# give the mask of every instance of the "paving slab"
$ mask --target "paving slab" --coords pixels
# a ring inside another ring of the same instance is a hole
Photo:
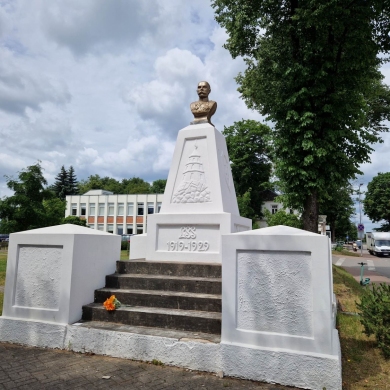
[[[30,390],[75,389],[107,389],[111,390],[122,389],[148,390],[179,389],[237,389],[292,390],[297,388],[230,378],[221,378],[213,374],[205,373],[135,361],[88,354],[80,354],[67,351],[29,347],[6,343],[0,343],[0,389],[26,389]]]

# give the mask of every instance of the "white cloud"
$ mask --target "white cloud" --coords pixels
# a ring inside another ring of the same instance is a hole
[[[78,179],[84,179],[93,174],[120,179],[139,176],[149,181],[167,177],[178,130],[188,125],[193,118],[188,105],[197,98],[196,85],[200,80],[210,81],[212,91],[210,98],[218,102],[218,109],[212,120],[219,130],[244,118],[262,120],[260,115],[247,109],[238,92],[234,77],[246,68],[241,58],[233,60],[228,52],[222,47],[227,38],[226,32],[216,24],[209,0],[186,1],[178,0],[115,0],[66,0],[15,0],[0,2],[0,197],[10,194],[2,175],[17,175],[18,171],[41,159],[47,181],[52,182],[62,166],[74,166]],[[390,137],[386,135],[384,144],[376,145],[371,164],[362,165],[365,184],[379,171],[389,171],[387,153],[389,149]],[[382,67],[386,80],[390,84],[390,64]]]

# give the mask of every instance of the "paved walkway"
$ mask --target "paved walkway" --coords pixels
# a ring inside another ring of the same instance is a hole
[[[0,343],[0,389],[24,389],[29,390],[56,389],[107,389],[111,390],[122,389],[149,390],[172,389],[188,390],[197,389],[232,389],[291,390],[295,388],[236,379],[228,378],[220,378],[213,374],[203,373],[167,366],[161,366],[135,361],[95,355],[81,354],[58,350],[28,347],[5,343]]]

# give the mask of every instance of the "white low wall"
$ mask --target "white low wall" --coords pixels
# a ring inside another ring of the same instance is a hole
[[[338,333],[334,326],[336,309],[332,286],[330,243],[327,237],[288,227],[274,227],[222,236],[222,343],[188,340],[98,329],[75,323],[81,316],[81,305],[93,302],[93,290],[103,286],[105,275],[114,272],[116,256],[119,255],[120,237],[79,227],[51,228],[11,235],[3,316],[0,320],[0,340],[28,345],[72,350],[146,361],[159,360],[164,364],[211,372],[223,372],[223,375],[311,389],[341,390],[341,359]],[[103,252],[106,245],[111,248],[109,253]],[[57,298],[50,299],[53,294],[57,294]],[[101,240],[106,241],[105,245],[100,244]],[[58,266],[62,272],[56,273]]]
[[[120,257],[120,247],[121,237],[119,236],[79,226],[68,224],[10,234],[3,311],[3,318],[32,320],[46,323],[69,324],[81,319],[83,305],[94,301],[94,290],[105,286],[105,276],[115,272],[116,262]]]
[[[298,353],[291,351],[260,348],[251,348],[241,345],[221,344],[198,340],[183,340],[172,338],[106,330],[74,325],[41,324],[32,321],[4,319],[0,316],[0,341],[5,341],[34,346],[65,349],[76,352],[97,354],[129,359],[147,361],[158,360],[167,365],[208,372],[222,373],[227,376],[312,389],[341,390],[340,362],[336,356]]]
[[[314,378],[322,385],[316,388],[326,387],[329,375],[336,379],[341,389],[341,357],[338,333],[335,327],[336,304],[333,292],[332,270],[330,242],[328,237],[285,226],[278,226],[222,236],[222,334],[221,343],[229,348],[236,347],[238,357],[243,352],[242,366],[230,362],[229,366],[237,374],[253,372],[260,358],[262,362],[258,375],[281,383],[286,373],[275,360],[281,359],[286,367],[298,367],[301,360],[306,366],[307,387],[311,388]],[[322,368],[316,369],[319,358],[324,364]]]

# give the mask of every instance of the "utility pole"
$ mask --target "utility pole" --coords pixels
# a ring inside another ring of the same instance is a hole
[[[361,196],[361,192],[360,190],[363,183],[360,183],[359,186],[359,205],[360,221],[359,219],[360,225],[362,225],[362,209]],[[362,258],[363,244],[364,230],[363,232],[362,230],[361,235],[361,256]]]

